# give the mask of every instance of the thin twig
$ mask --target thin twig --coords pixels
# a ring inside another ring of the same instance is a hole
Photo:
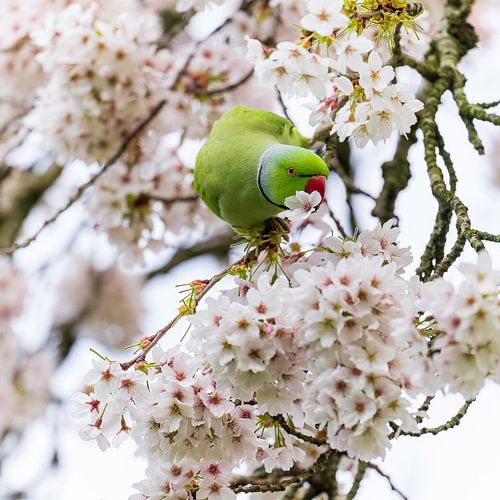
[[[181,311],[165,326],[159,330],[153,335],[146,338],[147,344],[138,355],[128,362],[121,363],[122,370],[127,370],[136,363],[144,360],[146,356],[168,331],[172,329],[179,320],[187,314]],[[239,260],[221,272],[213,276],[205,285],[200,292],[193,297],[193,301],[191,304],[191,311],[194,311],[205,295],[235,267],[244,264],[248,263],[255,258],[255,254],[252,252]]]
[[[145,194],[145,198],[150,199],[148,200],[156,201],[160,202],[166,206],[170,206],[177,203],[190,203],[198,201],[199,197],[195,195],[191,196],[181,197],[169,198],[165,198],[160,196]]]
[[[483,108],[488,109],[498,106],[499,104],[500,106],[500,100],[495,101],[490,103],[481,103],[477,105]]]
[[[395,486],[393,482],[391,477],[380,469],[377,465],[370,463],[366,463],[367,467],[375,471],[381,476],[386,479],[390,486],[392,491],[393,491],[399,495],[403,500],[408,500],[408,497],[403,493],[402,493],[400,489]]]
[[[11,254],[20,248],[25,248],[35,241],[42,231],[48,226],[52,224],[78,200],[88,188],[94,184],[127,150],[129,146],[140,133],[150,124],[163,108],[167,101],[163,99],[155,106],[149,116],[136,127],[128,136],[115,153],[103,166],[103,167],[86,182],[80,186],[63,207],[56,211],[54,215],[45,221],[37,231],[30,237],[23,241],[6,248],[0,248],[0,253]]]
[[[420,414],[424,412],[426,413],[429,409],[431,403],[434,398],[434,396],[427,396],[424,401],[419,408],[418,411]],[[415,419],[419,424],[422,423],[423,419],[423,415],[417,415],[416,419]]]
[[[293,123],[294,123],[288,111],[288,109],[284,101],[283,96],[280,90],[276,87],[277,94],[279,102],[281,106],[283,113],[287,119]]]
[[[326,205],[328,209],[330,217],[332,218],[338,230],[343,238],[348,238],[348,235],[339,219],[337,218],[334,212],[331,208],[327,202],[326,201]]]
[[[146,276],[146,280],[152,279],[160,275],[166,274],[176,266],[192,258],[203,255],[212,254],[219,256],[223,256],[227,255],[235,236],[233,230],[229,230],[217,234],[204,240],[189,241],[189,246],[178,247],[172,257],[163,265],[149,272]]]
[[[253,75],[254,71],[253,69],[250,71],[239,80],[222,88],[219,88],[211,90],[201,91],[196,91],[192,94],[197,97],[209,97],[225,93],[230,92],[238,88],[247,82]]]
[[[465,402],[456,415],[451,418],[450,420],[438,427],[430,428],[425,427],[416,432],[402,431],[398,434],[403,436],[418,437],[423,435],[428,434],[436,435],[442,432],[447,431],[459,425],[461,421],[467,413],[468,409],[475,400],[475,398]],[[393,426],[394,432],[390,437],[397,433],[397,426]]]

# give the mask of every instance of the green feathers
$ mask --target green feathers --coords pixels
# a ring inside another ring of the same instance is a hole
[[[211,210],[238,230],[263,227],[263,222],[285,210],[284,201],[286,197],[294,195],[298,190],[305,190],[309,180],[319,176],[328,177],[329,170],[319,156],[302,147],[307,142],[289,120],[267,111],[251,109],[244,106],[238,106],[225,113],[213,126],[209,138],[198,154],[194,172],[195,189]]]

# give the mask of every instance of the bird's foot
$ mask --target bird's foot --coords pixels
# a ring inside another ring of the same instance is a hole
[[[277,233],[287,241],[288,241],[288,237],[290,230],[290,225],[288,221],[279,217],[273,217],[265,220],[265,226],[264,233],[270,234],[273,233]]]
[[[250,251],[259,253],[262,251],[266,252],[268,257],[275,255],[283,255],[283,251],[280,245],[285,241],[289,242],[289,234],[290,228],[288,222],[278,217],[274,217],[267,219],[264,223],[264,227],[251,229],[245,234],[240,234],[246,239],[246,252],[250,252]]]

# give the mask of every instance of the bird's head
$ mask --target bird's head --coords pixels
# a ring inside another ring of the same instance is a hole
[[[329,174],[329,169],[321,158],[310,150],[296,146],[276,144],[269,147],[261,157],[258,173],[258,183],[260,192],[269,202],[278,207],[286,209],[284,202],[287,197],[295,195],[297,191],[305,191],[309,193],[317,191],[323,199],[325,193],[326,179]]]

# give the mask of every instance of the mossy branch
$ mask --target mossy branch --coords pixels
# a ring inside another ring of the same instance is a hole
[[[276,481],[265,484],[252,484],[244,486],[233,486],[233,492],[238,493],[274,492],[285,491],[290,486],[298,484],[301,484],[309,478],[325,469],[330,459],[336,452],[332,450],[328,450],[320,455],[313,466],[292,478],[280,481]]]
[[[423,435],[428,434],[436,435],[454,428],[458,426],[467,413],[469,408],[475,400],[475,398],[465,402],[458,412],[449,420],[445,423],[440,426],[431,428],[425,427],[416,432],[403,431],[398,435],[402,436],[419,437]],[[397,426],[393,426],[393,428],[397,429]]]
[[[365,462],[361,462],[358,464],[358,468],[354,479],[353,484],[350,489],[346,496],[346,500],[353,500],[356,496],[359,490],[362,481],[365,475],[368,464]]]

